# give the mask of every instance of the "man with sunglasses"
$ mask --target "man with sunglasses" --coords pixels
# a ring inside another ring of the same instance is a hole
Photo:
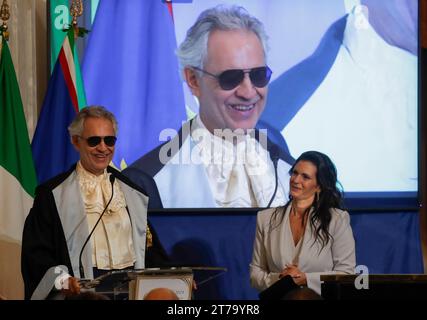
[[[59,294],[72,295],[80,292],[79,277],[92,279],[110,270],[151,267],[164,265],[168,259],[154,231],[147,221],[147,209],[150,203],[146,193],[155,193],[156,189],[154,181],[146,176],[147,184],[144,189],[134,185],[118,171],[109,166],[113,156],[117,139],[117,122],[113,114],[98,105],[82,109],[68,128],[72,143],[80,155],[80,160],[68,171],[38,186],[33,206],[25,222],[22,245],[22,273],[25,285],[25,298],[42,299]]]
[[[177,51],[182,74],[193,94],[199,102],[200,112],[195,118],[184,124],[180,131],[173,139],[150,152],[125,170],[125,174],[138,184],[144,184],[144,172],[148,173],[156,181],[163,206],[167,208],[204,207],[262,207],[283,205],[287,200],[288,171],[293,159],[278,150],[272,155],[270,151],[272,146],[265,133],[254,130],[260,116],[264,109],[268,85],[272,72],[267,64],[266,58],[267,38],[262,23],[241,7],[233,6],[218,6],[201,13]]]

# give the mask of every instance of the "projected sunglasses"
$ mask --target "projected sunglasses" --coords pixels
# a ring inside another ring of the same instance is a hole
[[[110,147],[111,147],[115,145],[117,138],[116,136],[103,136],[105,137],[97,136],[93,136],[86,138],[84,138],[80,136],[77,136],[81,139],[85,140],[87,143],[89,147],[94,147],[100,144],[102,139],[106,145]]]
[[[202,72],[217,79],[221,88],[224,90],[231,90],[238,86],[242,82],[244,78],[245,73],[248,73],[251,81],[254,86],[258,88],[265,87],[268,83],[271,77],[272,73],[271,69],[267,66],[262,66],[264,67],[260,67],[249,69],[232,69],[224,71],[218,75],[213,74],[200,68],[196,67],[191,67],[194,69]]]

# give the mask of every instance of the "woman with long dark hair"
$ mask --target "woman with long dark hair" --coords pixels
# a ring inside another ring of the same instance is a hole
[[[341,209],[342,196],[337,178],[337,171],[335,166],[326,154],[315,151],[307,151],[300,156],[290,170],[290,187],[289,200],[285,206],[261,211],[258,214],[253,256],[250,266],[251,285],[259,290],[263,290],[269,287],[282,277],[289,275],[298,286],[307,286],[320,294],[320,275],[335,273],[354,273],[355,263],[355,244],[351,227],[349,214]]]

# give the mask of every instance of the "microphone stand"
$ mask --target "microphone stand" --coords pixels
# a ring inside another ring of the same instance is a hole
[[[84,249],[92,235],[107,209],[112,200],[114,193],[114,183],[115,177],[112,173],[109,178],[109,179],[111,183],[112,191],[111,196],[108,202],[90,233],[87,238],[80,252],[79,259],[79,266],[80,278],[84,280],[85,276],[84,269],[82,263],[82,254]]]

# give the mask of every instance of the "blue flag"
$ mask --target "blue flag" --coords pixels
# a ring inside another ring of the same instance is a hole
[[[83,87],[80,74],[80,69],[74,41],[74,35],[73,30],[70,30],[65,38],[48,85],[48,89],[43,104],[32,143],[32,150],[38,182],[39,184],[69,169],[72,164],[77,161],[79,157],[71,143],[67,128],[74,118],[76,114],[85,104],[85,99]]]
[[[163,129],[171,128],[177,131],[186,119],[186,114],[182,82],[179,76],[177,56],[175,56],[176,42],[172,18],[165,3],[159,0],[109,0],[100,2],[88,43],[82,69],[88,104],[102,105],[115,114],[119,124],[119,137],[113,162],[117,168],[122,169],[161,143],[159,135]]]

